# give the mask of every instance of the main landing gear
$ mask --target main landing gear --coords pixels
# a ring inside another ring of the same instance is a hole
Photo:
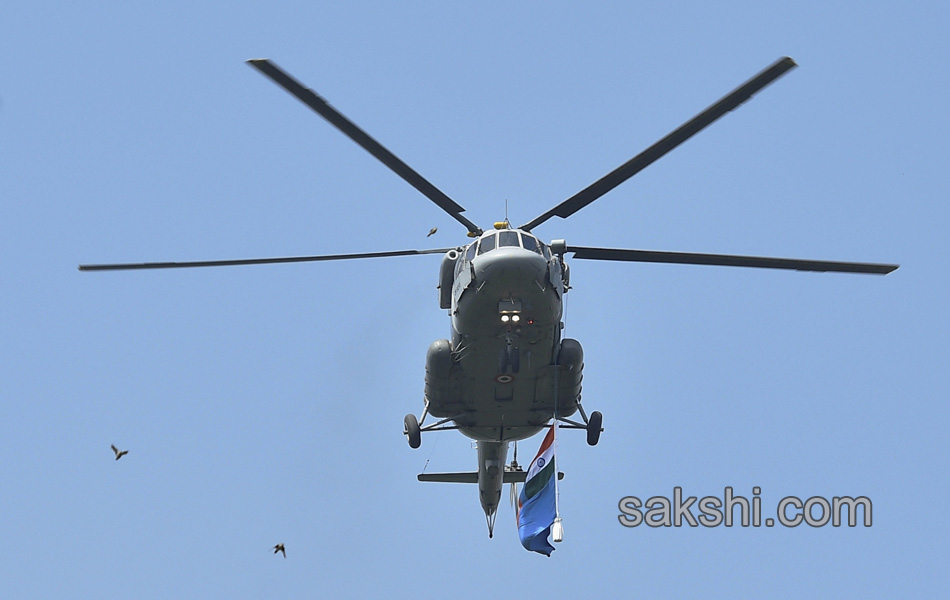
[[[458,428],[455,426],[445,426],[444,424],[457,418],[462,415],[458,415],[440,420],[430,425],[422,426],[428,413],[428,406],[425,407],[420,421],[411,413],[404,416],[404,431],[411,449],[418,449],[421,444],[421,432],[426,431],[435,431]],[[587,434],[587,443],[591,446],[597,445],[602,431],[603,414],[595,410],[588,416],[579,402],[577,407],[584,422],[583,424],[563,417],[558,417],[557,420],[565,424],[561,427],[572,429],[585,429]]]
[[[587,421],[587,441],[589,445],[593,446],[597,444],[602,430],[602,413],[598,411],[591,412],[590,418]]]
[[[603,419],[602,413],[598,411],[594,411],[588,416],[579,402],[577,406],[584,423],[583,424],[563,417],[558,417],[558,421],[565,423],[562,427],[573,429],[582,429],[586,430],[587,436],[587,443],[591,446],[595,446],[598,442],[603,429],[602,425]]]
[[[421,430],[417,418],[412,414],[407,414],[404,419],[404,432],[407,437],[410,448],[416,449],[420,447],[421,443]]]
[[[404,418],[404,433],[406,436],[410,447],[416,449],[420,447],[421,443],[421,433],[425,431],[438,431],[452,429],[457,429],[457,426],[449,425],[445,424],[462,416],[461,414],[445,418],[429,425],[423,425],[428,414],[428,404],[427,402],[420,419],[418,419],[412,414],[407,414]]]

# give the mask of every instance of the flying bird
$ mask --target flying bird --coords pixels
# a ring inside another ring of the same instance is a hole
[[[273,547],[274,553],[275,554],[279,553],[278,552],[282,553],[284,558],[286,558],[286,554],[284,544],[282,543],[278,543]]]
[[[437,232],[437,227],[433,227],[429,232],[427,235],[428,238]]]
[[[115,454],[115,459],[118,460],[123,456],[127,454],[128,454],[128,450],[121,450],[123,451],[118,450],[116,446],[115,445],[111,445],[111,447]]]

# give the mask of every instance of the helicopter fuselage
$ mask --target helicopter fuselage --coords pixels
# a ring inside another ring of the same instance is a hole
[[[451,339],[436,340],[429,348],[426,361],[425,405],[429,415],[453,421],[460,432],[478,442],[478,465],[477,480],[480,500],[491,530],[503,487],[508,443],[534,436],[555,417],[569,417],[578,410],[583,366],[583,352],[577,340],[561,339],[563,296],[569,288],[568,270],[561,257],[527,231],[504,228],[484,233],[467,247],[450,250],[444,255],[440,275],[440,307],[448,309],[451,317]]]
[[[448,252],[443,259],[440,286],[440,305],[451,313],[451,340],[439,340],[430,345],[426,365],[426,403],[431,416],[452,419],[463,434],[480,442],[522,440],[537,433],[556,414],[564,418],[575,413],[580,396],[583,361],[581,347],[575,340],[561,340],[563,294],[568,290],[567,269],[560,257],[528,232],[512,229],[486,232],[469,246]]]

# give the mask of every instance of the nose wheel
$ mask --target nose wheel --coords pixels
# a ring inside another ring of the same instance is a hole
[[[501,350],[499,358],[499,372],[503,374],[509,372],[509,368],[512,374],[517,374],[520,369],[520,355],[519,348],[510,346]]]

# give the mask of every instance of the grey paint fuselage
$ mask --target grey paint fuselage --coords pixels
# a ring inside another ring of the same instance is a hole
[[[562,302],[566,284],[561,259],[541,244],[536,252],[520,246],[502,246],[477,254],[475,244],[499,232],[489,231],[470,246],[448,253],[446,262],[453,260],[451,299],[451,341],[442,340],[432,345],[427,363],[426,401],[430,415],[442,418],[451,418],[462,433],[478,442],[478,482],[480,501],[487,515],[494,513],[499,503],[509,441],[525,439],[539,432],[555,416],[569,416],[577,410],[582,364],[578,344],[570,340],[577,349],[566,361],[560,361]],[[531,234],[514,230],[504,230],[526,236]],[[509,308],[508,321],[501,318]]]

